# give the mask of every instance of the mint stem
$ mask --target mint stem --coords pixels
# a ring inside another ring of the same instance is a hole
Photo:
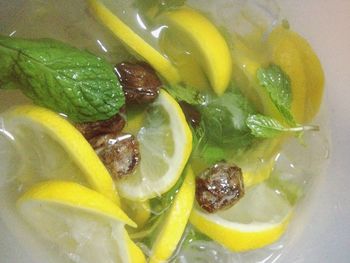
[[[307,126],[302,126],[298,127],[290,128],[285,129],[285,131],[294,132],[311,131],[318,131],[320,130],[319,126],[315,125],[305,125]]]

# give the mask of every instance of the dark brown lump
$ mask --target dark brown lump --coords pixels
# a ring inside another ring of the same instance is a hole
[[[89,140],[94,137],[101,135],[112,133],[115,134],[121,131],[124,127],[126,123],[126,118],[125,114],[126,112],[125,107],[122,107],[119,112],[118,114],[107,120],[92,122],[79,123],[75,124],[75,126],[83,135],[87,140]]]
[[[95,137],[89,141],[93,147],[101,160],[114,179],[120,179],[124,178],[133,173],[140,161],[141,157],[140,158],[139,146],[138,142],[132,134],[121,133],[117,135],[113,134],[108,134]]]
[[[126,100],[126,104],[145,104],[153,102],[159,94],[162,84],[154,69],[151,66],[144,62],[131,63],[129,62],[123,62],[115,65],[115,70],[118,77],[123,88]]]
[[[181,108],[185,115],[187,122],[192,125],[191,126],[195,128],[199,126],[201,119],[201,115],[199,111],[192,105],[184,101],[180,101],[179,104]]]
[[[244,196],[244,188],[242,172],[238,166],[230,164],[224,163],[218,163],[202,172],[196,179],[196,199],[201,208],[205,210],[210,213],[218,212],[216,211],[220,210],[227,209],[233,206],[238,200]]]

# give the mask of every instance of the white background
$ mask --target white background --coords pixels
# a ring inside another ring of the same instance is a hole
[[[330,167],[320,184],[312,196],[313,205],[308,212],[308,223],[304,231],[299,237],[292,249],[282,256],[278,262],[304,263],[329,263],[333,262],[342,263],[350,262],[350,138],[350,0],[301,0],[287,1],[280,1],[294,29],[304,35],[315,49],[321,60],[326,74],[326,101],[329,106],[332,143]]]

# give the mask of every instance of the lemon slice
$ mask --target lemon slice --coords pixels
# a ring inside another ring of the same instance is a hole
[[[22,195],[17,202],[17,206],[20,213],[29,224],[39,233],[41,237],[55,244],[59,250],[74,262],[89,262],[93,263],[98,262],[132,262],[133,258],[137,256],[139,261],[133,262],[145,262],[140,253],[135,253],[135,247],[131,244],[124,227],[125,223],[131,226],[136,226],[118,206],[112,201],[99,193],[73,182],[57,181],[48,181],[34,186]]]
[[[194,199],[195,191],[195,187],[194,176],[193,172],[191,168],[187,168],[185,174],[185,179],[179,191],[176,196],[170,209],[167,213],[160,231],[156,238],[151,252],[150,263],[165,262],[171,257],[177,246],[183,234],[189,218],[192,208]]]
[[[236,251],[245,251],[260,248],[277,241],[284,232],[289,222],[292,212],[292,208],[288,201],[281,195],[280,195],[263,183],[249,189],[240,201],[230,209],[211,214],[205,212],[196,207],[193,210],[190,217],[190,222],[200,231],[227,248]]]
[[[31,105],[25,105],[16,107],[4,114],[4,124],[7,130],[14,138],[13,143],[17,149],[17,154],[20,156],[19,163],[20,168],[18,178],[24,188],[36,182],[51,179],[58,179],[76,181],[83,184],[87,182],[89,186],[112,200],[120,202],[116,192],[113,181],[108,172],[89,144],[76,128],[62,117],[55,113],[47,109]]]
[[[151,210],[150,203],[148,200],[143,202],[133,201],[126,199],[122,198],[121,202],[121,206],[123,210],[137,225],[138,229],[141,229],[146,223],[151,216]]]
[[[18,199],[17,204],[22,214],[26,214],[28,219],[35,218],[42,221],[45,216],[45,212],[40,218],[40,213],[30,213],[35,210],[40,211],[42,208],[42,211],[49,210],[53,208],[68,212],[71,208],[73,211],[77,209],[81,212],[85,212],[112,219],[131,226],[136,227],[136,224],[115,204],[109,199],[95,191],[73,182],[61,181],[46,181],[38,184],[28,190]]]
[[[139,143],[141,156],[141,162],[134,174],[116,183],[118,191],[123,197],[133,200],[142,201],[158,196],[168,191],[178,180],[184,168],[191,153],[192,145],[192,134],[189,128],[184,115],[179,105],[169,94],[162,90],[158,98],[147,110],[143,126],[137,135]]]
[[[160,73],[169,83],[174,84],[180,81],[180,77],[176,68],[160,53],[138,35],[98,0],[89,0],[88,2],[92,13],[116,36],[128,47],[139,55],[143,58],[154,67],[156,71]]]
[[[294,32],[281,26],[274,29],[269,36],[269,43],[271,46],[273,61],[281,67],[290,77],[292,81],[292,88],[293,96],[292,111],[297,121],[301,123],[309,121],[315,116],[319,109],[322,99],[324,84],[324,76],[321,64],[317,56],[307,41],[295,32]]]
[[[310,121],[318,112],[322,101],[324,89],[324,85],[325,79],[323,69],[320,61],[318,57],[315,52],[307,41],[295,32],[291,31],[290,33],[293,37],[292,38],[300,52],[304,65],[305,73],[307,77],[306,80],[306,96],[305,109],[304,122]]]
[[[284,121],[284,118],[273,103],[269,96],[267,92],[260,88],[257,79],[257,72],[260,67],[262,67],[263,63],[262,59],[256,59],[254,55],[254,51],[249,48],[241,41],[237,39],[235,42],[235,47],[233,50],[233,56],[235,59],[235,64],[238,70],[234,76],[236,79],[243,94],[249,98],[249,100],[253,102],[258,110],[263,113],[270,116],[275,118],[282,122]],[[246,78],[242,78],[243,75]]]
[[[276,109],[267,95],[257,84],[256,73],[261,66],[271,62],[278,65],[287,73],[291,80],[292,99],[291,112],[295,120],[299,123],[304,123],[310,121],[318,111],[322,100],[324,84],[324,76],[321,64],[316,54],[306,40],[296,33],[281,26],[275,28],[269,36],[268,41],[264,44],[265,48],[270,50],[272,56],[267,60],[266,58],[262,59],[256,58],[254,51],[249,48],[238,39],[235,40],[235,46],[233,53],[236,68],[234,77],[241,87],[243,92],[250,100],[254,102],[258,109],[264,113],[273,117],[283,122],[284,119]]]
[[[193,59],[199,59],[199,63],[202,67],[207,76],[212,87],[216,94],[222,95],[228,86],[231,79],[232,65],[232,61],[229,48],[225,40],[213,23],[200,13],[190,8],[186,7],[167,12],[161,18],[161,22],[169,26],[169,31],[175,32],[175,34],[187,39],[188,47],[193,54]]]
[[[292,99],[291,110],[295,119],[299,124],[304,122],[305,107],[306,97],[306,77],[304,69],[304,62],[299,51],[294,43],[290,39],[284,31],[274,30],[270,37],[269,42],[271,46],[272,50],[272,58],[273,62],[280,66],[283,71],[287,73],[291,80]]]

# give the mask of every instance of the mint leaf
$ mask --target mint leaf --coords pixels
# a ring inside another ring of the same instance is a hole
[[[116,77],[113,71],[113,67],[104,60],[86,51],[82,51],[60,42],[49,39],[29,40],[0,36],[0,88],[19,87],[25,95],[32,99],[34,103],[60,113],[66,114],[72,121],[79,122],[89,122],[107,119],[115,115],[124,103],[125,99],[121,86]]]
[[[151,218],[147,222],[145,226],[139,231],[131,233],[130,237],[135,240],[140,240],[146,245],[151,248],[160,230],[160,227],[164,218],[166,215],[166,213],[171,206],[178,192],[184,181],[184,176],[188,168],[187,166],[184,171],[178,180],[175,184],[169,191],[162,195],[158,197],[150,199],[151,212],[152,210]]]
[[[261,115],[251,115],[247,118],[246,122],[247,126],[251,129],[253,135],[260,138],[272,138],[277,136],[284,132],[285,127],[282,126],[281,123],[274,119],[273,118]]]
[[[193,88],[187,86],[179,85],[175,85],[171,86],[168,85],[164,87],[168,93],[178,101],[184,101],[192,105],[199,105],[204,104],[206,100],[205,96]]]
[[[294,119],[290,111],[292,100],[291,82],[289,76],[278,66],[274,64],[270,64],[267,68],[262,68],[258,69],[257,73],[257,77],[260,86],[264,87],[268,93],[272,101],[276,107],[290,125],[295,125]]]
[[[243,148],[249,146],[253,141],[253,137],[251,134],[249,129],[246,124],[246,120],[248,116],[256,112],[247,100],[237,89],[233,91],[230,91],[222,95],[221,97],[214,99],[207,104],[200,107],[205,134],[206,138],[211,142],[221,147],[230,148]]]
[[[226,160],[227,156],[225,150],[220,147],[218,147],[214,145],[209,144],[205,146],[201,153],[201,158],[203,158],[208,165],[211,165],[221,161]]]
[[[307,126],[285,127],[280,122],[273,118],[258,114],[256,115],[251,115],[247,118],[246,123],[249,128],[253,136],[260,138],[272,138],[288,132],[291,133],[300,133],[306,131],[318,131],[320,127],[311,125]]]
[[[168,210],[172,204],[175,197],[178,192],[184,181],[184,176],[186,173],[185,171],[189,168],[185,168],[184,172],[182,174],[175,184],[170,190],[159,197],[156,197],[150,200],[152,211],[155,215],[160,215]]]

